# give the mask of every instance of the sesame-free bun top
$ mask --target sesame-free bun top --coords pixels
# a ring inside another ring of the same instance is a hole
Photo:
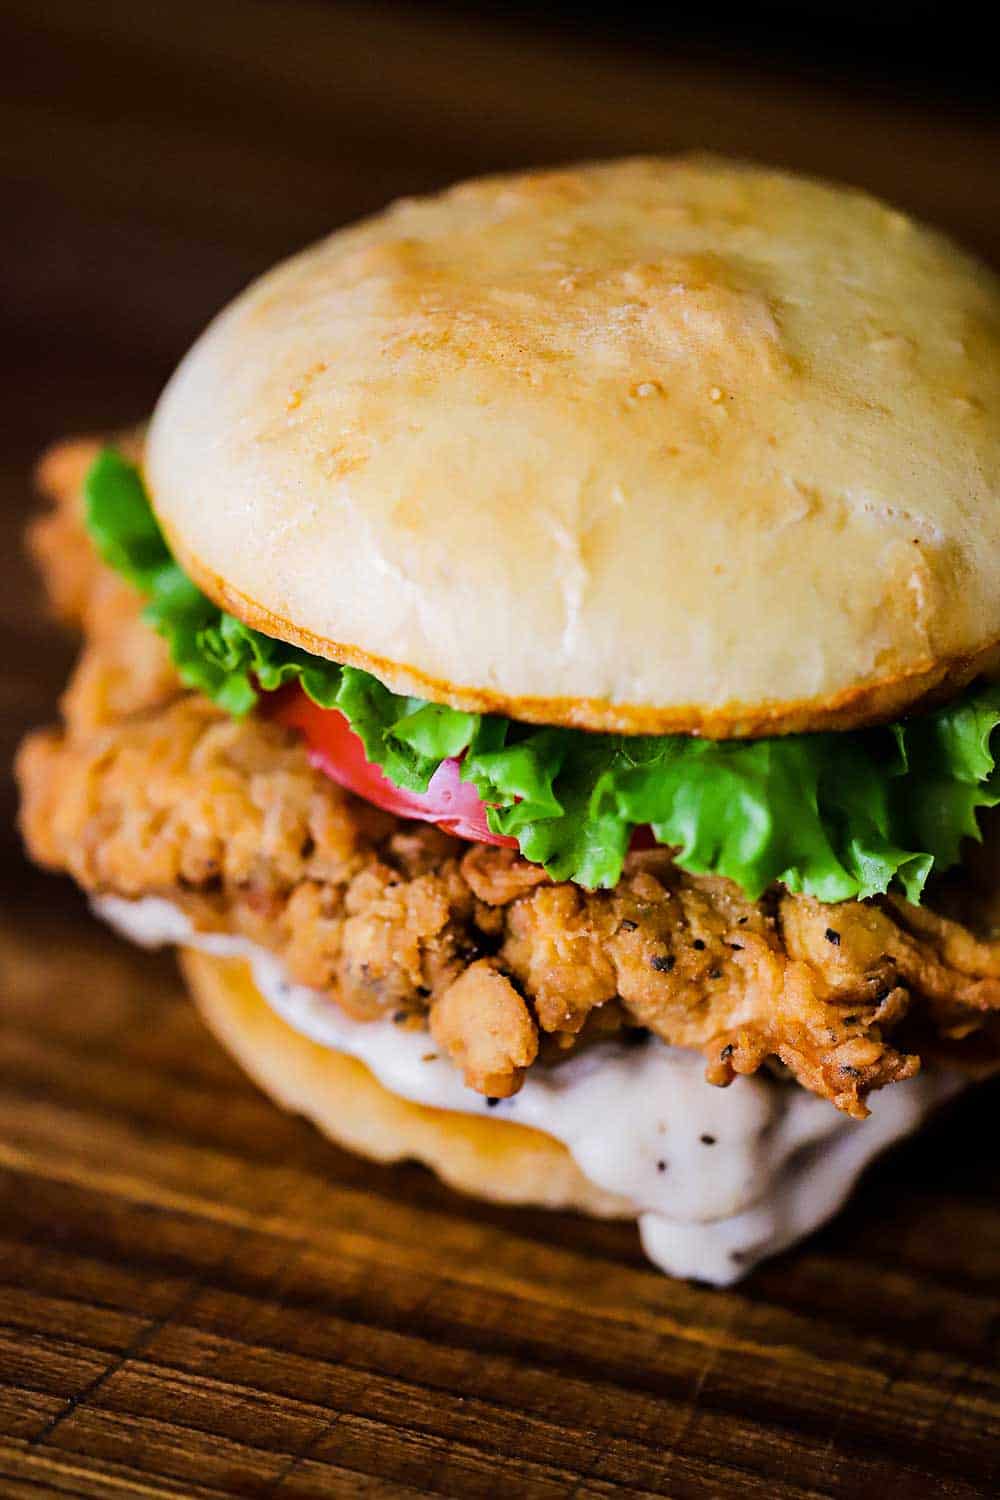
[[[474,181],[435,197],[403,201],[289,260],[245,291],[196,343],[160,399],[149,435],[145,466],[155,506],[178,558],[209,595],[249,623],[321,655],[367,667],[394,688],[467,708],[598,729],[740,735],[854,725],[892,716],[996,667],[1000,637],[1000,283],[946,239],[863,194],[752,166],[702,158],[629,161]]]

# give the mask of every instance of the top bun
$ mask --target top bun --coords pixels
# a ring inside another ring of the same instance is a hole
[[[404,201],[284,263],[242,294],[198,341],[170,382],[154,415],[145,461],[154,504],[178,558],[209,595],[246,621],[323,656],[368,667],[393,688],[471,709],[601,730],[741,736],[857,725],[890,717],[998,666],[1000,634],[1000,282],[945,239],[863,194],[747,165],[704,159],[638,160],[474,181],[436,197]]]

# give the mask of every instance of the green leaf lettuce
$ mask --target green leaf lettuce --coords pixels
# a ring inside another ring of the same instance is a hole
[[[931,871],[956,864],[965,837],[979,838],[977,811],[1000,802],[1000,779],[991,742],[1000,717],[1000,685],[979,686],[941,709],[885,728],[743,741],[593,734],[477,715],[393,693],[369,673],[325,660],[253,630],[209,601],[175,563],[155,517],[138,471],[112,448],[102,451],[84,483],[87,527],[101,557],[148,598],[144,617],[166,640],[181,680],[236,716],[249,712],[263,693],[295,680],[316,704],[343,712],[368,755],[398,787],[423,792],[443,758],[462,757],[462,774],[487,802],[492,831],[515,837],[525,857],[543,865],[552,876],[594,888],[616,884],[634,827],[649,825],[687,871],[727,875],[753,899],[775,881],[828,902],[873,895],[895,886],[917,902]]]

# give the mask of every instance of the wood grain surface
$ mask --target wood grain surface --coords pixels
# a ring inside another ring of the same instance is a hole
[[[1000,1235],[995,1088],[978,1091],[874,1171],[838,1222],[729,1293],[668,1281],[643,1264],[633,1228],[462,1201],[417,1167],[382,1169],[344,1155],[264,1100],[204,1033],[168,958],[136,954],[98,928],[68,884],[30,871],[19,852],[6,780],[0,875],[0,1495],[114,1497],[327,1496],[584,1497],[973,1497],[1000,1491]],[[120,427],[141,416],[198,326],[247,278],[284,252],[397,193],[425,189],[476,170],[629,150],[711,146],[854,179],[941,223],[1000,263],[1000,122],[922,100],[864,97],[839,79],[809,82],[607,45],[475,19],[471,11],[265,3],[75,4],[68,0],[2,0],[0,126],[6,226],[0,311],[4,347],[0,465],[2,724],[5,756],[26,726],[50,718],[72,651],[47,622],[19,549],[33,455],[64,432]]]

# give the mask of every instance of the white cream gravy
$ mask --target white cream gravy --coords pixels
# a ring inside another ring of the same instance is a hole
[[[250,961],[257,986],[278,1015],[304,1035],[362,1061],[389,1091],[420,1104],[528,1124],[563,1142],[590,1181],[628,1200],[634,1207],[645,1252],[664,1272],[723,1285],[735,1281],[759,1262],[805,1236],[840,1209],[865,1166],[894,1141],[914,1130],[933,1108],[963,1085],[958,1074],[929,1071],[872,1096],[870,1119],[855,1123],[803,1088],[760,1075],[738,1079],[724,1091],[705,1083],[703,1057],[652,1038],[640,1046],[603,1041],[553,1067],[534,1066],[517,1096],[492,1105],[468,1088],[448,1058],[428,1053],[428,1035],[383,1021],[356,1022],[322,993],[292,982],[274,955],[242,938],[195,931],[177,907],[156,897],[133,901],[104,896],[93,903],[98,914],[124,935],[145,946],[181,944]]]

